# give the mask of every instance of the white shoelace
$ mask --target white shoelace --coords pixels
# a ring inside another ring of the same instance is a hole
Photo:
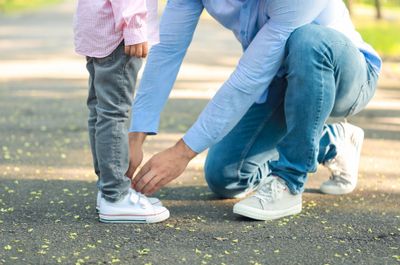
[[[339,165],[338,160],[337,162],[336,158],[333,158],[325,163],[325,165],[327,165],[329,170],[331,173],[330,180],[334,181],[334,182],[346,184],[350,181],[346,180],[346,176],[342,176],[343,172]]]
[[[262,180],[260,184],[256,194],[253,196],[255,196],[263,201],[268,202],[272,202],[282,197],[283,192],[286,188],[285,185],[280,182],[277,177],[266,177],[266,178]]]
[[[258,185],[260,185],[260,177],[258,176],[253,176],[249,178],[248,178],[247,182],[247,186],[252,190],[255,190]]]

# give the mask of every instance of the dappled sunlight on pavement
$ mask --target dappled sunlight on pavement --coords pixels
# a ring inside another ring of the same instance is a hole
[[[348,120],[366,130],[366,138],[362,154],[358,188],[351,194],[339,197],[324,195],[319,192],[319,185],[330,176],[323,166],[314,174],[310,174],[304,195],[303,213],[272,222],[256,222],[234,215],[231,208],[237,200],[221,200],[209,190],[204,179],[203,168],[206,152],[191,162],[185,174],[156,194],[171,211],[171,218],[165,223],[150,226],[130,225],[99,225],[94,209],[97,178],[93,172],[87,132],[86,118],[87,74],[85,67],[85,59],[74,54],[72,43],[72,16],[74,1],[68,1],[58,6],[20,16],[0,17],[0,185],[0,263],[9,264],[17,259],[21,263],[96,263],[100,260],[105,263],[166,264],[277,264],[341,263],[393,264],[399,255],[400,229],[400,68],[400,62],[385,62],[380,85],[375,97],[365,110]],[[173,145],[191,125],[209,100],[234,69],[242,50],[232,35],[206,16],[201,22],[174,89],[162,115],[159,135],[149,137],[145,144],[145,160],[160,151]]]

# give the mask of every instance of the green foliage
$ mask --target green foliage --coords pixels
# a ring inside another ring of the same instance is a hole
[[[381,2],[383,5],[392,6],[399,6],[400,4],[400,0],[381,0]],[[373,5],[375,4],[375,0],[354,0],[356,1],[352,0],[357,3],[361,3],[366,4]]]
[[[380,21],[372,20],[368,21],[362,20],[364,21],[355,21],[357,29],[363,37],[365,41],[372,45],[383,57],[393,57],[400,58],[400,21],[394,22],[384,21]]]
[[[62,0],[0,0],[0,13],[7,13],[11,12],[24,10],[37,8],[49,4],[57,3],[61,1]]]

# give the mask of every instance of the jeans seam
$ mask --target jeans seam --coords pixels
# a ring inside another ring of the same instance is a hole
[[[322,57],[322,61],[320,65],[320,69],[321,82],[320,97],[317,102],[318,102],[318,104],[317,115],[314,123],[313,130],[312,143],[316,142],[315,141],[316,135],[316,131],[319,121],[321,117],[321,111],[323,103],[324,87],[323,69],[322,68],[325,62],[326,62],[326,58],[324,56],[320,56]],[[316,148],[318,148],[318,145],[313,145],[308,155],[307,168],[308,172],[313,165],[313,163],[314,157],[316,153]],[[322,54],[325,54],[328,49],[329,48],[325,48],[322,52]]]
[[[367,81],[364,83],[363,83],[357,96],[356,99],[350,108],[350,109],[346,115],[345,117],[349,117],[350,116],[355,115],[356,110],[360,103],[359,101],[360,101],[361,96],[365,93],[368,88],[372,88],[371,87],[372,80],[370,71],[371,71],[369,63],[366,60],[367,70],[366,68],[367,74]],[[373,69],[372,71],[374,71]]]
[[[320,96],[318,103],[319,103],[317,111],[317,115],[313,128],[313,134],[312,141],[314,144],[315,140],[316,130],[321,117],[321,113],[323,104],[324,86],[323,70],[322,68],[326,61],[327,61],[325,56],[321,56],[322,60],[320,66],[321,83]],[[315,144],[310,150],[310,152],[308,156],[307,166],[308,170],[313,166],[313,161],[316,153],[316,149],[319,148],[319,144]],[[346,46],[350,46],[346,43],[336,41],[331,43],[331,46],[335,45]],[[321,53],[323,55],[327,52],[328,48],[327,46]]]
[[[364,91],[370,84],[370,80],[367,80],[361,87],[359,93],[358,93],[356,98],[354,102],[345,116],[346,118],[353,115],[356,109],[359,104],[360,97],[361,97],[364,92]]]
[[[125,60],[121,68],[120,74],[117,76],[119,76],[118,83],[119,83],[121,88],[124,89],[126,89],[124,80],[126,79],[124,78],[123,77],[125,72],[126,66],[129,61],[129,57],[128,59],[127,56],[123,54],[123,57]],[[118,164],[118,168],[117,172],[118,174],[123,176],[125,173],[126,172],[122,172],[121,158],[121,154],[120,150],[117,150],[116,155],[118,159],[117,160],[116,164]],[[118,106],[122,105],[121,104],[123,93],[120,91],[118,94]],[[118,135],[118,142],[115,143],[114,147],[117,146],[119,146],[121,139],[120,135],[119,137]],[[118,120],[116,123],[115,130],[118,131],[119,124]],[[119,179],[119,184],[121,184],[123,182],[124,178],[122,177],[123,178]]]

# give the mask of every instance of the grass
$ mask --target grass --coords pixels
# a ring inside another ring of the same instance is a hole
[[[10,13],[27,10],[30,10],[42,7],[46,5],[57,3],[61,1],[62,0],[0,0],[0,13]]]
[[[358,30],[363,37],[365,41],[372,45],[383,57],[390,58],[400,58],[400,21],[393,22],[389,22],[384,20],[380,21],[373,21],[375,20],[367,21],[363,20],[355,23]]]
[[[359,5],[354,6],[355,13],[352,19],[354,22],[357,29],[363,37],[365,41],[372,45],[384,58],[392,58],[399,59],[400,57],[400,6],[391,6],[385,5],[383,8],[383,14],[384,18],[381,20],[375,20],[375,9],[369,5],[357,4]]]

